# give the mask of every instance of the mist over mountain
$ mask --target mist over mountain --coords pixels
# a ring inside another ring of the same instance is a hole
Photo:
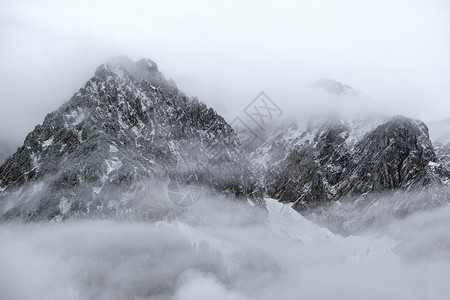
[[[274,120],[269,112],[276,111],[264,93],[263,104],[251,103],[258,109],[246,115],[267,119],[264,126],[238,127],[235,121],[230,122],[194,97],[188,97],[160,72],[156,63],[148,58],[134,61],[120,55],[97,67],[93,77],[61,107],[50,113],[27,136],[22,146],[0,166],[0,239],[6,244],[0,250],[0,298],[11,299],[171,299],[297,299],[301,296],[318,299],[375,299],[395,297],[401,299],[445,299],[449,287],[441,278],[448,275],[450,252],[447,233],[450,193],[450,169],[445,134],[435,134],[446,122],[430,126],[419,120],[366,110],[372,98],[338,81],[319,81],[318,91],[326,93],[322,99],[335,105],[321,111],[314,110]],[[392,288],[380,289],[374,281]],[[432,278],[432,283],[413,284]]]
[[[268,216],[257,214],[241,204],[206,199],[175,220],[155,222],[123,222],[100,220],[70,221],[54,223],[42,222],[31,224],[3,224],[0,228],[0,265],[0,298],[5,299],[36,299],[40,300],[67,299],[175,299],[179,300],[202,299],[295,299],[302,297],[322,300],[333,299],[425,299],[446,300],[449,291],[447,279],[450,274],[450,249],[448,243],[449,207],[443,207],[430,211],[418,212],[401,220],[388,218],[384,220],[385,226],[377,231],[345,237],[336,234],[307,220],[288,206],[267,198]]]
[[[254,169],[267,196],[291,204],[293,208],[318,223],[344,234],[353,233],[366,229],[391,218],[401,218],[422,210],[431,210],[448,204],[450,182],[449,153],[449,145],[445,143],[445,122],[436,122],[429,128],[424,122],[398,115],[394,116],[371,109],[371,105],[377,101],[363,93],[335,80],[319,80],[311,86],[326,94],[324,109],[292,113],[282,121],[269,124],[262,133],[257,131],[260,139],[257,147],[249,147],[250,156]],[[440,139],[436,138],[438,131]]]
[[[0,300],[300,300],[449,300],[450,291],[450,104],[450,2],[445,0],[413,1],[401,0],[355,1],[333,0],[229,1],[0,0]]]
[[[365,104],[372,100],[365,94],[335,80],[318,80],[313,87],[329,94],[331,101],[339,101],[348,108],[347,100],[361,103],[358,109],[302,115],[247,132],[257,137],[250,146],[222,117],[195,98],[189,98],[159,72],[157,64],[148,58],[134,62],[123,56],[119,56],[98,67],[93,77],[67,102],[46,117],[26,138],[23,146],[0,167],[1,207],[3,220],[18,218],[28,220],[60,220],[72,217],[93,216],[156,218],[178,211],[178,207],[169,200],[182,190],[189,190],[192,185],[208,188],[224,196],[264,205],[260,198],[264,195],[293,205],[300,212],[327,206],[337,201],[361,202],[363,198],[399,191],[425,191],[430,188],[449,187],[450,178],[444,133],[436,136],[436,149],[431,140],[427,125],[421,121],[399,116],[382,115],[364,110]],[[444,196],[421,207],[433,207],[442,204]],[[261,118],[271,116],[258,113]]]

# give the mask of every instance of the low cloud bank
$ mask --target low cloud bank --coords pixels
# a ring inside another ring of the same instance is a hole
[[[307,220],[288,207],[269,199],[267,205],[268,213],[255,214],[255,210],[236,204],[223,205],[214,201],[198,203],[176,220],[155,222],[78,221],[40,224],[3,224],[0,228],[0,299],[246,299],[447,299],[450,289],[447,282],[450,275],[450,208],[446,206],[394,221],[376,232],[346,237],[335,234]]]

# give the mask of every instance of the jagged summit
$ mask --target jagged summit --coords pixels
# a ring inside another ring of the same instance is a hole
[[[341,96],[362,97],[367,97],[361,92],[352,88],[352,87],[348,85],[332,79],[320,79],[322,80],[318,80],[312,84],[312,87],[326,92],[335,96]]]
[[[99,77],[103,77],[112,76],[122,81],[133,80],[139,83],[146,81],[152,85],[157,85],[163,87],[176,86],[172,80],[166,80],[162,73],[159,71],[156,63],[150,59],[146,58],[141,59],[135,62],[125,56],[117,56],[107,60],[107,62],[99,66],[94,74]]]
[[[105,65],[113,71],[117,70],[119,68],[123,68],[133,75],[138,73],[141,71],[158,71],[158,67],[156,63],[150,59],[146,58],[143,58],[135,62],[129,58],[125,56],[117,56],[108,59],[106,63],[101,66]]]

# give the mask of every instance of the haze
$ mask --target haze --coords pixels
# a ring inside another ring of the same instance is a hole
[[[308,221],[286,205],[268,199],[268,219],[242,206],[209,198],[201,200],[185,214],[171,221],[151,222],[124,222],[93,220],[27,224],[7,224],[0,227],[0,240],[4,242],[0,250],[0,291],[0,299],[175,299],[179,300],[202,299],[363,299],[374,300],[383,299],[440,300],[448,299],[450,270],[449,253],[449,206],[430,211],[418,212],[401,220],[387,220],[385,228],[372,228],[368,233],[344,238]]]
[[[448,99],[450,92],[450,4],[446,1],[333,1],[225,1],[221,2],[199,1],[53,1],[23,1],[1,0],[0,5],[0,85],[1,89],[0,138],[9,141],[16,146],[22,142],[26,134],[42,121],[45,115],[65,102],[93,75],[95,68],[109,57],[122,54],[134,59],[147,57],[157,62],[161,71],[169,78],[173,78],[180,89],[214,107],[229,120],[239,113],[260,91],[264,91],[286,111],[299,109],[310,100],[301,88],[320,78],[332,78],[350,85],[374,98],[385,111],[428,120],[436,120],[450,117],[450,105]]]

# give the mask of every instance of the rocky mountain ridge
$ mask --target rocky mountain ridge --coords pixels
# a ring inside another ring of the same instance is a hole
[[[303,211],[332,202],[351,198],[356,199],[366,195],[383,193],[398,190],[409,190],[420,189],[430,186],[448,186],[450,182],[450,173],[444,164],[439,161],[429,137],[428,128],[423,122],[400,116],[392,118],[353,119],[329,118],[296,120],[275,130],[264,143],[251,153],[251,157],[256,171],[263,179],[261,183],[267,195],[283,202],[291,202],[296,210]]]
[[[341,202],[356,203],[374,203],[375,198],[399,191],[420,193],[426,190],[450,186],[449,158],[441,145],[435,148],[430,138],[428,128],[423,122],[400,116],[355,116],[327,115],[297,118],[269,130],[264,130],[260,140],[247,151],[243,148],[235,131],[222,117],[195,98],[188,97],[177,88],[173,81],[165,79],[155,62],[145,59],[134,62],[124,57],[117,57],[98,67],[93,77],[67,102],[46,117],[26,138],[23,146],[0,166],[0,220],[61,220],[73,217],[157,218],[175,213],[183,209],[171,201],[173,196],[182,198],[198,188],[211,191],[220,197],[237,199],[263,206],[262,195],[290,204],[299,212],[317,211]],[[323,83],[337,96],[351,96],[358,100],[364,100],[365,95],[345,85],[327,81]],[[408,199],[403,197],[397,206],[403,207]],[[407,207],[427,207],[420,200],[417,205]],[[436,203],[441,202],[442,196],[433,197]]]

